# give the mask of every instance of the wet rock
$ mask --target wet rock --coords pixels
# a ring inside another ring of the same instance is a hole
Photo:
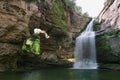
[[[0,71],[12,70],[17,69],[17,63],[18,55],[16,54],[20,54],[20,47],[17,45],[12,44],[8,43],[10,44],[6,43],[0,43]]]
[[[41,59],[43,60],[51,62],[58,62],[58,58],[55,54],[49,53],[44,52],[43,54],[42,52]]]

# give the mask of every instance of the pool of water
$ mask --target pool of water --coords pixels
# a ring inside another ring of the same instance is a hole
[[[11,72],[0,72],[0,80],[120,80],[120,71],[108,70],[97,70],[93,69],[95,70],[91,69],[93,70],[89,69],[90,70],[84,69],[86,70],[80,69],[82,70],[78,69],[43,69],[41,70],[37,70],[27,71]]]

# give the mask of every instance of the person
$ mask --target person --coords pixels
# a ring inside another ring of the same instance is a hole
[[[38,28],[35,28],[34,30],[34,34],[25,41],[24,42],[22,48],[23,51],[29,53],[34,53],[35,55],[39,55],[40,53],[40,38],[39,34],[42,33],[44,33],[46,39],[47,37],[47,39],[51,37],[46,33],[47,32]]]

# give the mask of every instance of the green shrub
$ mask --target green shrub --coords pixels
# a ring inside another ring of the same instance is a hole
[[[75,8],[75,2],[71,0],[64,0],[69,9],[70,10],[74,10]]]
[[[62,31],[67,31],[67,17],[65,9],[62,2],[58,1],[60,0],[55,0],[55,1],[52,6],[52,12],[53,16],[52,14],[52,20],[53,24],[55,24],[59,26],[64,30]]]

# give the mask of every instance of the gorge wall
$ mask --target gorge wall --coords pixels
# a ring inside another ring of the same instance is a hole
[[[0,0],[0,71],[9,70],[25,69],[29,69],[38,68],[49,66],[59,66],[69,63],[69,62],[65,61],[69,58],[73,57],[73,47],[71,46],[73,42],[73,38],[75,34],[75,33],[80,32],[80,31],[85,25],[89,20],[89,18],[78,15],[74,10],[75,9],[70,9],[69,3],[68,5],[65,1],[66,0]],[[41,55],[36,57],[34,54],[24,53],[22,52],[21,47],[23,43],[23,41],[27,38],[32,34],[33,34],[33,29],[36,28],[36,27],[45,30],[50,36],[50,38],[49,39],[45,39],[43,34],[39,35],[41,36]]]
[[[104,33],[105,34],[99,37],[98,38],[97,44],[98,48],[98,58],[100,62],[109,63],[120,63],[120,0],[106,0],[105,4],[104,2],[104,7],[102,11],[101,12],[98,17],[100,22],[102,22],[101,29],[101,31],[102,29]]]
[[[120,1],[118,0],[106,0],[106,2],[104,4],[104,8],[100,14],[99,16],[100,22],[102,20],[106,21],[104,22],[106,23],[110,26],[114,28],[119,28],[120,26],[120,22],[119,24],[120,19],[119,15],[120,17]]]

